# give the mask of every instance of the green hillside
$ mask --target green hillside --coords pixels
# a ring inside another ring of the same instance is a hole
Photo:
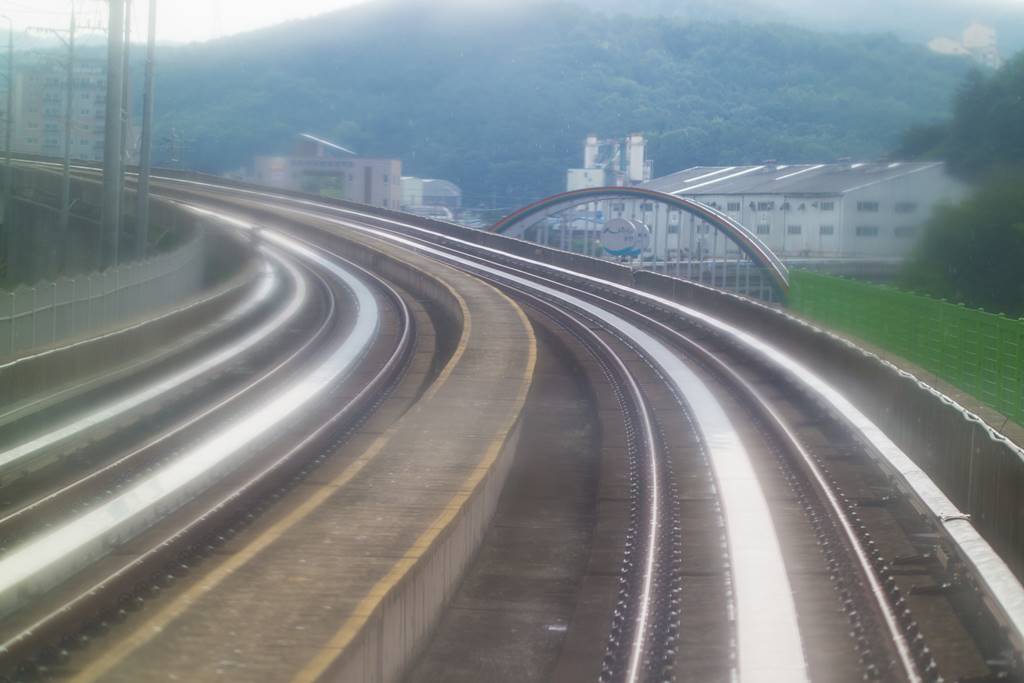
[[[693,164],[742,163],[773,158],[789,162],[882,156],[911,124],[940,119],[969,66],[963,60],[938,56],[889,36],[823,34],[779,25],[687,22],[681,19],[611,17],[569,5],[522,5],[503,11],[460,5],[375,3],[321,17],[208,43],[164,49],[160,55],[158,83],[158,139],[178,129],[186,139],[185,164],[208,171],[231,170],[249,162],[254,154],[285,150],[298,131],[329,137],[364,154],[401,157],[407,173],[448,178],[462,185],[471,205],[512,206],[563,189],[565,168],[580,164],[582,138],[590,131],[609,136],[638,130],[649,134],[657,173],[669,172]]]

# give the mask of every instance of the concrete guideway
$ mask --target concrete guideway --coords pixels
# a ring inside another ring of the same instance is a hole
[[[298,381],[260,410],[174,461],[114,499],[65,525],[29,541],[0,559],[0,610],[7,613],[19,605],[18,597],[48,589],[102,554],[112,540],[122,539],[149,525],[154,517],[181,505],[194,491],[203,489],[216,472],[225,472],[237,466],[235,460],[268,430],[278,428],[296,410],[350,372],[373,338],[378,325],[376,304],[367,287],[348,273],[299,245],[276,237],[271,240],[284,248],[332,267],[336,275],[352,288],[360,302],[361,315],[352,334],[308,379]],[[102,408],[95,413],[42,437],[43,444],[32,441],[4,454],[3,463],[12,462],[90,425],[105,421],[167,389],[161,383],[144,391],[142,395],[130,395]],[[294,316],[307,297],[306,287],[294,266],[288,265],[292,278],[299,283],[297,293],[285,310],[243,342],[195,365],[165,382],[176,383],[206,372],[214,365],[224,362],[221,355],[237,353],[263,339]],[[70,563],[66,559],[73,551],[79,555],[79,560]]]
[[[742,681],[937,681],[941,675],[972,680],[1020,670],[1020,585],[971,524],[914,462],[835,385],[736,319],[585,272],[588,260],[527,254],[495,248],[502,238],[462,240],[459,230],[396,215],[189,181],[176,185],[236,216],[237,226],[270,235],[289,231],[337,249],[423,298],[439,331],[485,332],[502,340],[530,327],[514,303],[492,287],[551,317],[582,344],[581,364],[597,363],[609,381],[588,380],[613,392],[619,408],[598,413],[605,426],[620,422],[625,439],[627,524],[613,524],[623,552],[616,599],[606,604],[591,591],[579,594],[591,603],[575,617],[610,625],[600,680],[642,681],[673,674],[686,683],[730,677]],[[458,342],[432,388],[407,412],[390,399],[301,489],[305,500],[275,511],[259,529],[228,546],[227,561],[200,573],[154,613],[142,612],[137,632],[72,665],[84,679],[136,680],[154,666],[200,680],[213,663],[215,675],[274,680],[396,680],[419,650],[479,540],[496,499],[518,432],[537,352],[490,344],[474,353]],[[437,285],[460,277],[498,297],[484,309],[506,315],[489,318],[466,312],[485,302]],[[450,382],[479,398],[465,410],[441,399]],[[565,643],[582,653],[588,624],[569,622]],[[477,453],[477,466],[452,465],[462,448]],[[512,361],[529,370],[518,383],[504,372]],[[419,391],[399,386],[395,398],[413,405]],[[480,363],[464,376],[451,368],[455,361]],[[560,657],[558,671],[567,677],[575,669]],[[426,406],[439,406],[440,417],[423,418]]]
[[[44,433],[0,451],[0,475],[8,475],[8,471],[16,471],[63,442],[75,439],[81,440],[83,432],[145,406],[230,362],[273,335],[295,318],[304,302],[305,286],[297,270],[278,255],[270,254],[277,268],[272,268],[268,262],[261,282],[250,298],[235,310],[230,311],[222,323],[228,324],[246,317],[256,308],[265,302],[281,284],[281,275],[299,290],[299,294],[271,320],[251,332],[239,342],[210,354],[156,383],[151,384],[129,395],[120,397],[98,406],[62,425],[49,425]],[[42,399],[48,402],[52,400],[49,396]]]
[[[280,456],[283,440],[310,441],[326,428],[341,428],[360,416],[374,396],[390,384],[405,362],[412,333],[397,294],[392,300],[383,283],[351,264],[344,264],[290,237],[264,236],[278,245],[271,248],[293,252],[285,270],[303,270],[281,314],[289,323],[285,336],[257,338],[261,351],[248,359],[271,364],[258,370],[253,381],[243,382],[236,368],[210,390],[205,384],[188,404],[201,406],[199,413],[177,410],[170,418],[187,428],[165,445],[160,443],[178,427],[142,445],[138,453],[123,455],[116,451],[97,463],[102,468],[112,457],[119,472],[101,476],[100,486],[66,486],[50,507],[67,519],[41,520],[50,529],[25,529],[14,547],[4,547],[2,580],[7,609],[31,597],[31,603],[0,623],[0,665],[5,673],[48,639],[91,623],[95,609],[109,618],[111,605],[125,606],[125,600],[145,588],[145,576],[154,571],[175,572],[166,566],[176,552],[190,552],[198,535],[238,513],[239,504],[296,468],[292,452]],[[117,448],[130,447],[139,430],[155,423],[151,417],[136,421],[111,420]],[[311,290],[317,290],[317,304],[295,321],[289,310],[307,301]],[[314,334],[302,339],[291,329],[297,320],[313,325]],[[381,310],[388,314],[389,329],[381,333]],[[101,471],[85,470],[87,480]],[[5,523],[4,541],[12,540]],[[72,579],[48,591],[70,575]]]
[[[738,545],[733,545],[736,619],[738,626],[738,654],[740,675],[747,681],[771,681],[782,675],[793,681],[806,680],[806,667],[793,597],[766,501],[754,475],[745,449],[736,436],[736,431],[706,387],[678,357],[657,339],[635,325],[594,305],[523,277],[498,270],[449,253],[380,232],[357,222],[327,218],[321,220],[391,241],[461,267],[560,301],[609,327],[644,351],[674,385],[676,392],[695,412],[695,423],[702,434],[714,465],[726,514],[727,537]],[[655,597],[646,581],[639,598],[637,627],[642,634],[630,655],[629,680],[640,680],[642,659],[649,627],[645,614],[653,608]],[[652,578],[656,560],[653,542],[646,547],[652,554],[643,561],[647,582]],[[295,214],[300,220],[313,220],[315,216],[305,211],[286,209],[285,213]],[[657,509],[650,522],[653,534],[660,525]],[[655,465],[653,487],[659,488]]]
[[[84,668],[74,680],[136,680],[159,659],[161,670],[184,666],[193,680],[219,656],[207,639],[194,640],[195,634],[219,623],[214,615],[241,596],[257,591],[277,626],[306,623],[299,646],[274,664],[255,654],[250,661],[236,661],[234,674],[248,680],[317,680],[327,671],[358,679],[383,660],[391,678],[419,643],[413,632],[397,641],[381,632],[412,627],[423,634],[457,583],[461,568],[468,560],[493,509],[518,436],[517,425],[532,376],[536,352],[531,328],[518,308],[491,286],[404,252],[400,259],[414,262],[441,282],[462,310],[463,332],[452,358],[409,413],[369,441],[365,449],[332,477],[324,475],[303,490],[307,500],[239,550],[236,556],[155,614],[133,635]],[[332,577],[330,596],[307,591],[274,597],[283,578],[308,585],[311,574]],[[267,640],[239,635],[213,647],[251,647]],[[377,651],[403,641],[405,652]],[[257,619],[249,621],[256,631],[265,631],[267,624]],[[421,605],[410,623],[407,612],[413,604]],[[331,613],[318,615],[327,600]],[[320,558],[314,567],[301,558]]]
[[[852,418],[854,422],[854,428],[859,431],[864,432],[866,429],[868,436],[864,439],[874,448],[879,448],[881,445],[883,451],[887,450],[882,443],[878,442],[879,432],[872,429],[862,422],[858,426],[858,418]],[[803,381],[807,381],[811,386],[812,390],[822,391],[824,386],[820,383],[816,385],[815,382],[805,370],[797,372],[795,367],[790,366],[787,370]],[[854,409],[847,403],[836,402],[837,412],[848,416],[844,419],[850,419],[851,412],[856,414],[856,409]],[[732,329],[709,317],[705,316],[702,320],[709,322],[715,327],[730,334],[732,333]],[[392,219],[386,218],[377,218],[372,222],[383,225],[402,225]],[[356,211],[332,209],[332,210],[342,214],[359,214],[368,219],[375,219],[373,216]],[[500,253],[495,250],[473,246],[466,244],[466,247],[471,251],[475,250],[493,252],[497,257]],[[658,300],[654,297],[650,297],[666,307],[675,307],[679,308],[677,304],[663,300]],[[781,366],[786,367],[786,363],[779,357],[773,359],[769,353],[770,361],[769,365],[776,362]],[[752,348],[756,354],[766,348],[766,345],[761,345],[753,344]],[[351,227],[361,230],[367,230],[363,226],[355,224],[351,221],[346,222],[350,228]],[[448,237],[443,237],[440,241],[446,244],[453,242],[458,242],[459,240]],[[836,394],[824,391],[827,400],[836,401]],[[417,242],[416,248],[425,251],[431,251],[431,247],[425,247],[421,242]],[[611,284],[604,280],[600,285],[606,287],[611,286],[620,289],[625,290],[626,288]],[[1000,584],[1008,589],[1013,585],[1018,585],[1013,581],[1008,582],[1004,580]],[[510,257],[506,254],[500,256],[512,261],[526,261],[515,257]],[[296,200],[291,203],[299,204],[312,205],[312,202],[304,202],[301,200]],[[1014,602],[1012,600],[1003,604],[1008,608],[1013,609]],[[411,226],[401,226],[415,232],[418,229]],[[581,276],[577,273],[573,273],[572,277],[580,277],[585,280],[586,276]],[[562,271],[562,269],[554,268],[550,268],[550,270],[557,271]],[[932,497],[927,493],[925,493],[925,498]],[[938,504],[937,500],[933,498],[934,504]],[[569,276],[568,271],[564,271],[567,277]],[[362,222],[357,218],[355,223]],[[403,241],[399,237],[397,241]],[[303,213],[301,210],[296,213]],[[441,251],[451,251],[447,249]],[[459,258],[455,256],[455,261]],[[539,269],[543,270],[543,266]]]

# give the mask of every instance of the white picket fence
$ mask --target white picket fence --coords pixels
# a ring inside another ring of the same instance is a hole
[[[146,260],[72,278],[62,277],[55,281],[37,283],[34,287],[21,286],[10,292],[0,291],[0,361],[61,342],[87,337],[113,329],[182,300],[200,290],[203,274],[203,234],[200,230],[191,240],[177,249]]]

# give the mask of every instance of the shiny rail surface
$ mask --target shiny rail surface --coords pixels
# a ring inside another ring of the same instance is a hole
[[[0,598],[4,612],[10,612],[106,554],[113,547],[155,523],[258,453],[257,444],[319,403],[329,388],[334,392],[362,361],[377,337],[380,320],[379,296],[387,296],[398,312],[401,331],[396,348],[382,368],[331,413],[322,425],[311,427],[307,437],[246,481],[211,509],[110,576],[0,645],[0,663],[7,665],[37,648],[75,622],[76,613],[89,614],[97,608],[99,595],[130,585],[139,572],[149,572],[190,542],[229,513],[237,515],[240,505],[295,470],[301,455],[327,433],[368,409],[400,372],[412,347],[413,336],[410,313],[401,297],[388,286],[357,266],[342,263],[308,242],[262,230],[257,237],[266,252],[285,255],[276,257],[295,283],[295,295],[283,310],[232,348],[228,348],[181,372],[191,375],[209,370],[209,361],[238,352],[268,337],[261,332],[287,325],[307,297],[305,277],[299,277],[295,263],[321,270],[353,296],[355,315],[344,339],[325,350],[313,366],[291,377],[256,409],[224,425],[221,429],[103,503],[53,529],[35,535],[0,556]],[[114,401],[89,417],[96,422],[115,415],[113,408],[139,402],[138,395]],[[238,222],[226,217],[237,228]]]
[[[541,273],[559,282],[572,282],[590,291],[597,290],[628,300],[643,301],[645,305],[693,320],[743,348],[762,362],[783,372],[824,404],[832,414],[846,424],[872,452],[881,466],[895,478],[901,491],[910,498],[953,545],[972,572],[992,611],[1004,626],[1019,658],[1024,611],[1023,590],[1004,562],[980,536],[967,518],[909,458],[875,425],[834,387],[785,352],[762,341],[734,325],[723,322],[704,312],[613,282],[513,255],[419,227],[414,223],[291,197],[275,196],[275,200],[293,215],[332,220],[340,226],[404,244],[420,252],[432,253],[445,260],[459,262],[451,252],[481,256],[534,274]],[[837,521],[860,560],[862,573],[871,588],[900,657],[904,680],[923,680],[922,665],[910,656],[906,639],[901,637],[892,616],[891,596],[884,596],[875,571],[867,566],[863,551],[849,533],[849,522],[839,515]],[[472,272],[481,272],[474,258],[463,258],[462,265]],[[785,425],[775,419],[775,425],[785,437]],[[226,192],[247,194],[245,190],[231,188]],[[748,669],[742,680],[751,680]],[[827,500],[828,490],[820,489]],[[814,477],[813,467],[807,470]]]
[[[292,321],[306,300],[306,288],[296,268],[272,253],[267,254],[299,291],[299,296],[295,298],[271,320],[250,332],[245,338],[189,365],[174,374],[129,395],[121,397],[99,406],[63,425],[49,427],[43,434],[0,451],[0,477],[8,476],[50,449],[66,441],[80,437],[83,432],[102,423],[113,421],[131,410],[136,409],[237,358],[258,344],[263,342]],[[280,285],[278,269],[271,269],[268,262],[262,282],[252,297],[231,314],[230,318],[244,318],[252,310],[268,299]]]
[[[313,207],[332,214],[356,214],[358,218],[376,225],[383,224],[445,245],[457,245],[460,251],[481,254],[523,267],[531,272],[538,272],[642,301],[707,326],[757,355],[765,362],[782,370],[823,401],[855,431],[899,480],[905,493],[918,501],[924,510],[961,550],[963,557],[989,592],[997,609],[1003,616],[1014,642],[1024,649],[1024,589],[1003,561],[971,525],[970,520],[896,444],[833,386],[790,355],[732,324],[726,323],[706,313],[664,298],[582,273],[534,261],[421,228],[413,224],[337,208],[329,205],[283,197],[284,201]],[[367,228],[364,223],[336,219],[340,225],[396,240],[407,239],[409,245],[421,251],[431,248],[378,228]]]
[[[86,514],[15,549],[0,558],[0,615],[15,609],[28,596],[49,589],[85,565],[104,555],[106,550],[147,527],[153,520],[177,507],[234,467],[247,453],[246,448],[269,431],[276,428],[320,394],[331,383],[342,379],[365,353],[378,325],[378,310],[372,294],[363,282],[304,246],[268,232],[264,239],[298,256],[327,267],[356,294],[360,313],[350,337],[307,377],[294,383],[262,408],[191,450],[127,491]],[[138,395],[126,397],[82,420],[4,454],[5,464],[63,438],[98,421],[111,420],[118,413],[148,399],[150,395],[167,389],[159,384]],[[300,283],[297,295],[277,318],[240,344],[186,370],[167,382],[182,382],[256,342],[290,319],[306,299],[306,288],[292,266],[287,266]]]
[[[721,352],[689,337],[664,321],[665,317],[708,331],[716,340],[782,377],[825,409],[830,418],[854,436],[878,465],[963,562],[989,610],[1002,628],[1018,665],[1024,646],[1024,590],[1007,566],[966,517],[911,459],[837,388],[785,351],[714,315],[620,283],[480,245],[425,227],[425,222],[330,205],[310,199],[186,179],[156,178],[164,188],[246,198],[302,225],[322,223],[401,246],[483,278],[533,303],[574,330],[614,377],[636,431],[635,446],[643,465],[638,472],[639,500],[643,505],[636,537],[626,548],[630,585],[621,604],[627,615],[610,636],[605,680],[639,681],[672,674],[661,666],[670,638],[659,615],[671,603],[672,576],[659,575],[672,561],[662,554],[672,545],[662,536],[668,515],[661,458],[643,394],[620,355],[590,331],[590,327],[606,330],[654,369],[677,399],[682,417],[688,415],[709,454],[726,524],[735,626],[735,677],[743,682],[809,681],[805,641],[799,627],[793,593],[771,512],[735,423],[688,359],[697,359],[737,395],[784,449],[787,461],[799,472],[829,524],[885,632],[899,670],[864,670],[870,680],[940,681],[928,653],[901,612],[903,599],[859,525],[854,511],[800,441],[790,418],[777,411],[762,391],[730,366]],[[259,226],[241,210],[229,221],[284,249],[289,238]],[[198,211],[218,214],[225,210],[196,207]],[[306,259],[316,253],[292,252]]]

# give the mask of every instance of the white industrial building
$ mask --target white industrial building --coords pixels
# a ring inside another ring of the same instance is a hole
[[[877,162],[785,165],[767,164],[749,166],[695,167],[647,182],[642,187],[699,201],[724,212],[755,233],[776,253],[784,257],[861,258],[906,256],[918,242],[924,224],[943,203],[957,203],[966,195],[968,187],[948,175],[942,162]],[[652,245],[683,246],[682,234],[695,231],[701,243],[707,242],[708,227],[683,225],[693,220],[663,209],[641,216],[652,229]],[[716,241],[712,250],[705,245],[689,253],[727,254],[727,245]]]
[[[569,169],[567,176],[567,190],[571,191],[596,187],[625,186],[635,186],[651,179],[653,167],[651,160],[646,158],[646,140],[643,135],[634,133],[625,138],[600,139],[595,135],[587,136],[584,145],[584,162],[582,168]]]
[[[403,209],[417,209],[425,207],[441,207],[457,212],[462,206],[462,190],[455,184],[447,180],[402,176],[401,181],[402,205]]]

